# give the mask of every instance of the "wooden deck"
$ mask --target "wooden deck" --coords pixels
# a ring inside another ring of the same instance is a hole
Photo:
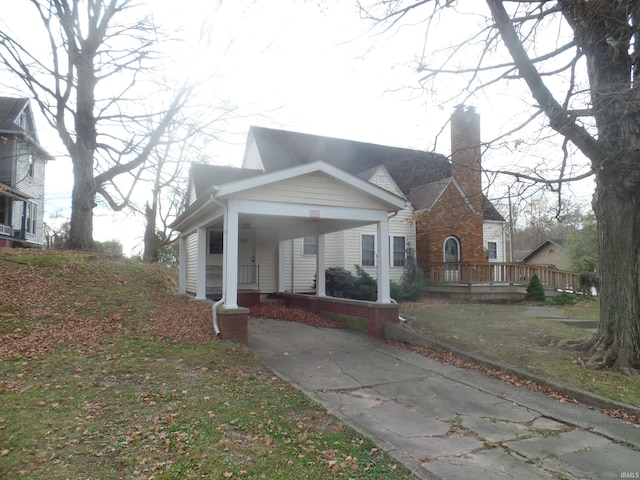
[[[449,263],[443,262],[430,264],[424,273],[425,277],[430,279],[430,286],[458,286],[495,287],[488,290],[498,291],[496,287],[507,287],[511,286],[517,288],[504,290],[522,291],[526,287],[533,276],[537,275],[547,291],[579,293],[578,273],[559,270],[553,267],[547,267],[528,265],[516,263],[480,262],[471,262]]]

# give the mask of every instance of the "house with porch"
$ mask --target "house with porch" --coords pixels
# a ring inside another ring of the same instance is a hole
[[[54,159],[39,144],[34,118],[29,99],[21,98],[0,97],[0,246],[17,246],[42,247],[44,238],[43,225],[45,168],[47,160]]]
[[[390,297],[390,280],[401,280],[407,248],[415,248],[418,262],[424,269],[430,262],[483,260],[504,255],[504,230],[486,227],[488,222],[505,222],[482,193],[480,169],[480,121],[476,111],[459,107],[452,116],[452,161],[441,154],[253,126],[249,131],[242,168],[193,164],[191,169],[186,210],[174,221],[173,228],[180,232],[180,291],[200,299],[217,298],[224,315],[242,314],[242,308],[250,306],[269,294],[287,295],[290,303],[316,302],[312,308],[341,313],[362,309],[345,300],[328,300],[325,287],[325,269],[334,266],[352,269],[357,265],[378,280],[377,302],[361,315],[372,316],[373,334],[380,334],[380,318],[397,322],[397,308]]]

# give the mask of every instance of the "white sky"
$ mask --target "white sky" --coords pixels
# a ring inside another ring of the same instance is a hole
[[[409,67],[410,60],[421,52],[423,43],[420,26],[400,29],[380,40],[367,30],[373,25],[360,18],[353,0],[242,0],[224,1],[217,10],[209,0],[149,0],[156,22],[168,29],[183,29],[180,35],[194,42],[203,18],[213,25],[213,42],[199,53],[186,45],[174,52],[177,75],[181,75],[195,54],[195,76],[217,74],[209,87],[217,96],[239,106],[246,117],[234,122],[226,127],[237,134],[211,152],[212,162],[240,166],[247,131],[252,124],[389,145],[428,150],[449,154],[449,133],[446,129],[436,143],[436,137],[449,118],[453,105],[442,106],[440,102],[452,87],[444,84],[441,92],[420,95],[404,86],[418,87],[418,74]],[[93,236],[97,240],[118,239],[124,244],[126,254],[141,252],[143,229],[142,217],[96,211]],[[59,213],[69,216],[72,173],[70,161],[60,158],[47,166],[46,209],[48,215]],[[474,104],[481,115],[483,135],[486,139],[504,126],[512,112],[507,108],[497,109],[496,104],[516,106],[517,99],[502,91],[505,98],[478,98]],[[40,142],[55,155],[57,140],[44,123],[39,123]],[[455,37],[455,30],[443,30]]]

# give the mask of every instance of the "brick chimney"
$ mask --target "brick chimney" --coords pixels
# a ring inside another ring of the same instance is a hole
[[[481,150],[480,117],[473,107],[466,107],[458,105],[451,117],[451,170],[452,174],[478,212],[482,212]]]

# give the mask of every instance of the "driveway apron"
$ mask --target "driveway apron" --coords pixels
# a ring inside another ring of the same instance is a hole
[[[631,447],[640,448],[640,428],[577,404],[559,402],[545,395],[509,385],[478,373],[443,364],[413,352],[398,348],[359,332],[346,329],[321,329],[298,323],[258,318],[249,320],[249,347],[261,362],[354,428],[365,435],[408,467],[420,478],[429,479],[603,479],[640,478],[640,453]]]

